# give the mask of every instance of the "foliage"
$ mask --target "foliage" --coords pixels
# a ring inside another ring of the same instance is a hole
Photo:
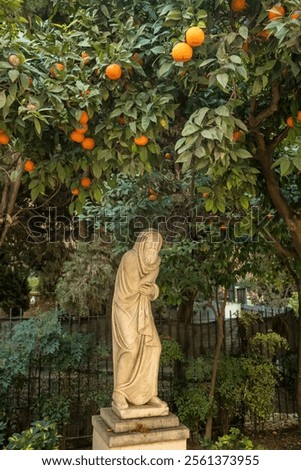
[[[9,441],[6,447],[7,450],[57,450],[59,447],[59,439],[60,437],[57,432],[56,424],[49,421],[37,421],[33,422],[30,428],[26,430],[21,433],[16,433],[9,437]]]
[[[218,439],[209,449],[216,450],[255,450],[254,446],[252,442],[248,437],[241,433],[241,432],[238,428],[232,427],[229,431],[229,433],[218,438]]]
[[[173,367],[176,361],[184,362],[184,356],[180,344],[170,336],[161,336],[161,341],[162,349],[160,359],[160,365],[163,367]]]
[[[62,276],[58,281],[56,289],[56,295],[58,303],[68,314],[73,315],[87,316],[92,314],[101,313],[106,308],[113,290],[116,268],[116,261],[109,245],[104,244],[101,240],[97,239],[93,242],[87,243],[83,242],[77,244],[76,250],[64,264]]]
[[[0,287],[0,306],[7,314],[10,310],[14,314],[20,316],[20,310],[28,308],[29,304],[29,291],[30,291],[27,279],[28,273],[28,269],[22,265],[22,263],[17,259],[13,257],[8,246],[4,246],[0,254],[0,273],[1,271],[0,280],[1,278]]]

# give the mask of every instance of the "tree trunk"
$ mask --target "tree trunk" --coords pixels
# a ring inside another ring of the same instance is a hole
[[[298,299],[298,363],[297,374],[296,395],[297,406],[298,418],[299,428],[301,431],[301,279],[299,279],[299,281],[297,285]]]
[[[2,246],[6,238],[9,229],[13,223],[13,214],[17,197],[21,185],[23,169],[23,163],[20,154],[15,154],[16,160],[16,165],[15,169],[17,173],[17,178],[13,181],[10,180],[10,175],[8,174],[5,175],[5,181],[4,186],[2,191],[0,207],[0,247]]]
[[[212,431],[213,417],[212,410],[215,392],[215,389],[218,369],[220,353],[224,337],[223,327],[224,315],[224,307],[223,311],[217,315],[217,340],[215,346],[214,353],[213,366],[210,386],[209,395],[209,406],[210,414],[207,419],[205,433],[205,438],[211,441],[212,437]]]

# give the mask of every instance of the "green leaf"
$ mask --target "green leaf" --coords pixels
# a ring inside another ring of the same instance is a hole
[[[41,136],[42,131],[40,121],[36,118],[34,118],[34,122],[36,133],[37,131],[38,136]]]
[[[231,116],[230,115],[230,112],[228,107],[224,105],[223,105],[221,106],[220,106],[215,109],[215,113],[220,116],[227,117]]]
[[[243,195],[239,198],[240,203],[243,208],[243,209],[247,210],[249,207],[249,200],[247,196]]]
[[[262,90],[262,81],[261,77],[257,77],[254,82],[253,84],[252,91],[252,95],[255,96],[259,94]]]
[[[34,187],[31,191],[31,200],[34,201],[35,201],[38,196],[40,193],[40,185],[38,185]]]
[[[222,87],[224,89],[226,88],[228,83],[229,77],[229,75],[225,73],[221,73],[216,75],[216,78],[218,82]]]
[[[251,158],[252,158],[252,154],[248,151],[246,149],[240,148],[236,151],[237,156],[244,159]]]
[[[243,39],[247,39],[249,35],[249,32],[247,27],[245,26],[241,26],[238,31],[240,35]]]
[[[285,176],[290,173],[291,168],[291,164],[289,159],[285,157],[284,157],[280,159],[280,168],[281,176]]]
[[[182,132],[182,136],[188,136],[196,132],[199,132],[199,127],[191,123],[187,123],[189,124],[186,124]]]
[[[160,78],[168,75],[171,71],[173,67],[173,65],[172,63],[164,62],[160,67],[157,73],[157,76]]]
[[[241,58],[239,56],[235,55],[231,55],[229,58],[231,62],[237,64],[241,64],[242,62]]]
[[[143,130],[146,131],[150,124],[150,122],[151,122],[149,117],[145,116],[142,117],[141,125]]]
[[[12,71],[11,69],[8,73],[10,80],[14,83],[18,78],[20,74],[20,72],[18,70],[14,69]]]
[[[300,171],[301,171],[301,156],[298,156],[294,158],[293,161],[294,166]]]
[[[214,132],[212,132],[212,131],[208,129],[205,129],[201,131],[201,135],[205,138],[207,139],[214,140],[215,136],[214,138]]]
[[[100,164],[98,163],[94,163],[96,164],[93,164],[92,170],[94,175],[97,179],[99,179],[102,173],[102,168]]]
[[[203,108],[199,109],[195,118],[194,117],[194,121],[197,126],[201,126],[204,118],[207,113],[209,110],[208,106]]]
[[[6,102],[6,95],[4,91],[1,91],[0,94],[0,109],[4,107]]]

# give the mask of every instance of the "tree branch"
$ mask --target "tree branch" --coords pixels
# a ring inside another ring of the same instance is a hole
[[[280,101],[279,85],[276,81],[272,85],[272,96],[271,101],[268,107],[262,111],[256,116],[255,117],[252,113],[251,115],[253,109],[255,108],[254,103],[252,103],[251,114],[250,112],[249,118],[249,122],[252,129],[255,129],[259,127],[259,126],[265,119],[273,114],[277,111],[278,107],[279,99]]]

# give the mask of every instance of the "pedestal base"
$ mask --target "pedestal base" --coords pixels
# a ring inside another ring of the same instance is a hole
[[[111,408],[101,409],[100,416],[92,416],[93,434],[93,450],[145,450],[149,449],[160,450],[167,450],[171,449],[178,450],[186,450],[187,446],[187,440],[189,437],[189,429],[185,426],[179,423],[178,417],[170,413],[166,416],[146,417],[131,419],[123,419],[116,415]]]

